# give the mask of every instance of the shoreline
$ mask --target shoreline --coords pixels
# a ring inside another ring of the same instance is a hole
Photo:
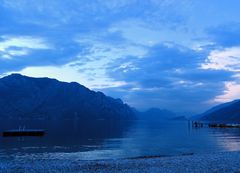
[[[144,172],[148,173],[151,172],[167,173],[184,172],[198,173],[202,172],[209,173],[215,172],[219,173],[223,172],[234,173],[240,172],[240,151],[234,151],[230,152],[225,152],[206,154],[196,154],[176,156],[163,157],[151,156],[134,158],[122,159],[105,160],[85,161],[80,160],[56,159],[51,158],[47,159],[37,158],[29,159],[16,159],[10,162],[5,162],[1,161],[0,168],[0,173],[35,173],[39,172],[50,173],[63,173],[67,172],[72,173],[98,173],[102,172],[109,173],[114,172],[118,173],[125,172],[129,173]]]

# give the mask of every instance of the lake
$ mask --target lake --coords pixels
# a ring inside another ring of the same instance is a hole
[[[150,122],[143,121],[125,122],[107,122],[102,120],[91,122],[82,122],[77,120],[55,121],[29,121],[1,121],[0,130],[17,129],[19,126],[29,128],[45,129],[47,134],[43,137],[24,137],[6,138],[0,137],[0,156],[6,159],[30,157],[57,158],[64,157],[82,160],[112,159],[123,158],[129,158],[145,156],[166,156],[187,154],[196,153],[203,153],[227,151],[235,151],[240,150],[240,129],[222,129],[200,128],[192,128],[187,121],[168,121],[164,122],[160,121]]]

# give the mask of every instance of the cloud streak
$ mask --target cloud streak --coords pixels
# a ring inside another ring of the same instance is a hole
[[[22,56],[27,55],[29,54],[31,50],[39,50],[52,49],[52,46],[48,44],[45,40],[41,38],[37,38],[29,36],[2,36],[1,39],[3,41],[0,41],[0,54],[1,54],[0,58],[9,59],[11,59],[18,56]]]

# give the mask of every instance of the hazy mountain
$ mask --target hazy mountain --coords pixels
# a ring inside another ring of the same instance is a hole
[[[151,108],[146,111],[144,112],[139,112],[138,115],[139,118],[145,120],[168,120],[172,118],[177,116],[176,114],[168,110],[156,108]]]
[[[197,116],[199,118],[197,119],[208,121],[217,121],[234,122],[240,122],[240,100],[234,100],[234,101],[222,104],[219,105],[212,108],[204,113]]]
[[[0,118],[19,118],[36,119],[40,118],[45,119],[61,119],[59,118],[68,119],[76,118],[83,119],[111,119],[115,120],[118,119],[122,120],[131,119],[135,117],[133,110],[128,105],[123,103],[120,99],[114,99],[105,95],[100,92],[95,92],[77,83],[73,82],[71,83],[61,82],[54,79],[44,78],[35,78],[23,76],[19,74],[13,74],[0,79]]]
[[[177,117],[170,118],[170,120],[179,121],[184,121],[189,120],[185,117],[187,116],[175,116]]]

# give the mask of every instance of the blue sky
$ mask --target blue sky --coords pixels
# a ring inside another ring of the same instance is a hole
[[[15,72],[34,77],[41,77],[45,76],[69,82],[76,81],[94,90],[102,91],[108,95],[120,98],[132,106],[141,109],[156,107],[168,109],[180,112],[192,112],[197,113],[205,110],[214,105],[240,98],[240,25],[239,0],[147,0],[143,1],[137,0],[108,0],[104,1],[96,0],[60,0],[0,0],[0,75],[3,76]]]

